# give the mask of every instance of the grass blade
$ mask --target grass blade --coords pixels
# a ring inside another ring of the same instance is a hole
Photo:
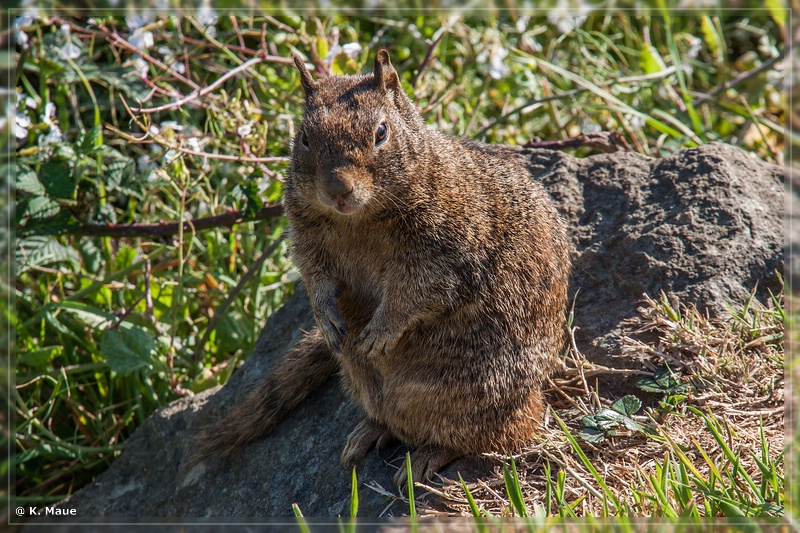
[[[509,472],[508,466],[504,463],[504,477],[507,494],[519,517],[527,517],[528,514],[522,494],[518,476],[513,457],[511,457],[511,472]]]
[[[585,453],[570,432],[566,425],[557,414],[553,413],[555,418],[569,442],[573,450],[579,457],[583,464],[591,474],[603,491],[604,496],[612,503],[616,510],[621,510],[622,506],[619,500],[616,496],[610,489],[594,466],[588,458]]]

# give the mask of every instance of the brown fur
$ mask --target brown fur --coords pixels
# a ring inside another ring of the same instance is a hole
[[[419,448],[412,457],[414,474],[426,476],[458,456],[489,451],[509,453],[530,442],[544,413],[541,386],[553,369],[564,340],[566,300],[570,264],[565,225],[542,186],[532,178],[520,153],[515,148],[487,145],[446,135],[427,127],[404,91],[385,50],[378,52],[374,75],[313,79],[300,59],[295,57],[306,94],[305,116],[294,143],[285,189],[285,211],[290,223],[294,260],[307,287],[318,326],[309,336],[325,338],[325,344],[308,342],[318,358],[325,349],[340,369],[345,387],[368,416],[351,435],[341,459],[347,465],[357,462],[376,443],[383,444],[391,435]],[[215,429],[215,442],[229,449],[273,427],[276,417],[298,402],[289,389],[309,393],[307,365],[288,360]]]

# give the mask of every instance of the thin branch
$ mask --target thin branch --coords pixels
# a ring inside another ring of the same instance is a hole
[[[160,106],[151,108],[142,108],[134,109],[133,111],[146,114],[159,112],[180,106],[195,99],[197,99],[213,91],[223,83],[240,72],[264,61],[263,56],[258,56],[249,60],[224,74],[212,84],[199,91],[195,91],[183,98],[174,102]]]
[[[140,144],[155,143],[165,148],[189,155],[201,157],[254,164],[284,162],[288,161],[290,158],[286,156],[256,157],[246,157],[224,154],[219,154],[207,152],[200,152],[173,145],[148,133],[139,139],[135,137],[109,125],[105,125],[107,129],[132,142]],[[147,131],[147,127],[137,121],[137,123],[143,130]],[[121,94],[120,98],[127,109],[127,104]],[[149,136],[153,141],[146,141]]]
[[[427,52],[417,71],[411,79],[411,85],[416,88],[419,79],[424,71],[428,66],[432,58],[433,51],[442,39],[445,34],[449,33],[449,29],[445,29],[440,31],[438,36],[433,41],[429,43]]]
[[[763,63],[759,66],[753,69],[740,74],[731,80],[724,83],[707,94],[697,96],[691,105],[695,106],[704,101],[707,101],[712,99],[722,92],[746,81],[768,69],[777,62],[784,58],[784,51],[782,51],[776,56],[771,58]]]
[[[204,347],[210,336],[227,310],[247,283],[257,274],[265,260],[274,252],[286,236],[282,233],[252,265],[248,271],[244,274],[237,285],[233,288],[228,296],[219,306],[215,308],[215,312],[206,329],[203,337],[198,344],[192,358],[196,361],[200,359],[204,351]]]
[[[174,235],[179,232],[179,223],[140,224],[88,224],[69,229],[63,233],[67,235],[92,236],[102,236],[119,238],[126,237],[160,237]],[[278,204],[263,207],[252,217],[245,217],[242,211],[232,211],[223,214],[185,221],[183,227],[185,231],[200,231],[225,226],[229,226],[240,223],[273,218],[280,216],[283,211],[282,205]]]

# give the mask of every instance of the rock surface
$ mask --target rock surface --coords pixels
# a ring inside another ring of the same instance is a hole
[[[782,168],[763,163],[733,146],[710,144],[660,160],[623,152],[579,158],[552,151],[529,151],[533,176],[543,181],[569,222],[576,252],[571,295],[578,291],[575,307],[576,342],[590,360],[618,367],[636,367],[640,362],[619,357],[617,339],[626,332],[623,321],[634,316],[644,293],[656,297],[660,291],[715,314],[724,313],[726,302],[739,302],[758,284],[760,297],[779,286],[774,271],[784,272],[784,180]],[[176,401],[153,415],[132,436],[120,458],[92,484],[60,504],[84,517],[216,517],[292,516],[292,503],[297,503],[306,516],[348,516],[351,473],[339,466],[338,457],[349,433],[362,416],[333,379],[292,413],[272,434],[247,446],[233,458],[188,464],[191,436],[239,399],[268,372],[270,367],[313,321],[305,293],[300,286],[289,302],[269,319],[250,358],[225,387]],[[359,516],[398,515],[408,512],[406,505],[381,492],[396,493],[390,481],[406,450],[399,446],[369,456],[359,468]],[[480,472],[479,459],[463,459],[450,466],[443,474],[452,479]]]

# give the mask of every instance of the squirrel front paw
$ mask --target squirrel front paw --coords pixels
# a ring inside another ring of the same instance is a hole
[[[316,310],[315,315],[318,327],[329,347],[337,352],[341,351],[341,344],[345,337],[347,328],[346,322],[339,312],[335,305],[325,305]]]
[[[393,350],[399,339],[400,335],[373,318],[360,334],[355,341],[355,348],[354,352],[357,357],[371,357],[384,354]]]

